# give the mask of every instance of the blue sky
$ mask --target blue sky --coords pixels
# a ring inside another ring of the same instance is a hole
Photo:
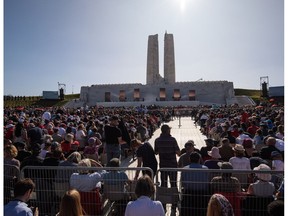
[[[79,93],[81,86],[89,86],[93,84],[126,83],[146,83],[146,69],[148,36],[158,34],[159,48],[160,74],[163,75],[163,66],[164,36],[165,31],[174,35],[176,74],[176,81],[195,81],[202,78],[204,81],[225,80],[233,82],[235,88],[260,89],[260,77],[269,76],[269,86],[284,86],[284,0],[153,0],[4,0],[4,33],[4,50],[3,54],[4,62],[4,94],[18,96],[41,96],[43,91],[58,91],[58,83],[66,84],[66,94]]]

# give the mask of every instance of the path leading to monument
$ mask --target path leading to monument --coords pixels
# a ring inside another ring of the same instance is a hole
[[[171,135],[176,138],[177,141],[180,149],[184,148],[185,143],[189,140],[194,140],[195,145],[196,143],[196,148],[200,149],[203,146],[205,146],[205,142],[206,136],[205,136],[199,131],[200,127],[195,125],[194,126],[194,121],[189,117],[181,117],[179,121],[179,118],[164,124],[168,124],[171,128]],[[133,160],[131,156],[127,158],[122,160],[121,165],[123,167],[136,167],[137,163],[137,160]],[[154,133],[152,137],[149,141],[150,143],[153,147],[154,149],[154,143],[156,138],[160,136],[161,132],[160,128],[158,128]],[[157,155],[156,157],[159,163],[159,159]]]

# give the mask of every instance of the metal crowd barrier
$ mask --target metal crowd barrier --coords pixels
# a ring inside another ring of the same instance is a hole
[[[261,197],[247,194],[247,190],[250,184],[258,180],[256,174],[271,174],[272,176],[271,182],[274,182],[276,192],[284,178],[284,172],[276,171],[265,171],[243,170],[234,170],[204,169],[182,168],[161,168],[155,173],[156,195],[156,199],[161,201],[166,211],[170,211],[177,215],[186,216],[194,215],[201,216],[206,216],[208,203],[211,196],[215,193],[219,193],[225,196],[232,205],[235,216],[263,216],[267,215],[267,205],[275,199],[275,196],[265,196]],[[224,180],[226,176],[231,174],[239,180],[239,184],[234,183],[230,181]],[[174,182],[169,180],[163,184],[161,181],[161,175],[172,177],[172,179],[177,179]],[[235,185],[240,185],[239,190]]]
[[[135,168],[107,167],[99,168],[93,167],[49,166],[26,166],[21,171],[21,179],[26,178],[31,178],[35,183],[36,187],[35,192],[35,196],[29,201],[29,205],[38,207],[40,215],[56,215],[59,210],[61,199],[65,192],[71,188],[75,188],[80,192],[81,198],[81,203],[86,213],[85,215],[108,215],[113,214],[119,215],[124,214],[127,203],[131,200],[135,200],[136,196],[134,192],[136,184],[134,177],[137,170],[142,171],[150,171],[153,177],[153,171],[149,168]],[[91,191],[86,191],[90,188],[95,188]],[[88,178],[88,173],[90,177]]]
[[[136,183],[134,179],[137,170],[142,171],[150,171],[154,177],[153,171],[149,168],[144,168],[105,167],[101,168],[89,167],[72,167],[68,166],[48,167],[28,166],[23,168],[20,172],[12,166],[5,166],[4,183],[9,191],[9,193],[4,193],[4,200],[9,202],[13,197],[13,189],[15,181],[10,182],[11,178],[15,180],[26,178],[30,178],[34,181],[36,186],[35,193],[28,204],[39,208],[40,215],[53,215],[57,214],[63,194],[73,186],[80,192],[82,205],[87,214],[85,215],[123,215],[128,202],[137,198],[134,192]],[[274,171],[233,170],[222,170],[182,168],[160,168],[155,174],[154,180],[156,189],[155,197],[153,199],[161,201],[167,212],[174,211],[176,215],[198,215],[196,216],[206,215],[207,207],[210,198],[213,193],[221,193],[228,199],[233,207],[235,216],[265,215],[267,211],[267,206],[274,198],[273,196],[263,197],[249,196],[245,194],[250,183],[256,181],[256,174],[271,174],[276,190],[278,189],[284,177],[284,172]],[[92,173],[97,172],[93,178],[98,179],[99,184],[97,189],[90,191],[80,190],[91,184],[81,179],[87,172]],[[231,182],[221,182],[217,181],[212,184],[212,181],[223,175],[229,175],[230,172],[240,180],[239,184],[240,188],[236,193],[236,190]],[[161,182],[161,175],[167,175],[175,178],[175,182]]]
[[[20,171],[18,167],[14,165],[9,165],[5,164],[4,167],[4,201],[4,205],[8,203],[14,196],[13,191],[15,183],[20,179]]]

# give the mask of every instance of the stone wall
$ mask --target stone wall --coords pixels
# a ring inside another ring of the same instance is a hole
[[[135,102],[134,93],[135,89],[139,89],[139,95],[140,93],[139,101],[147,103],[153,103],[161,101],[160,94],[160,89],[166,90],[165,91],[166,96],[164,101],[169,102],[175,102],[174,98],[174,91],[179,90],[181,96],[179,99],[182,103],[186,101],[190,102],[189,95],[189,91],[195,91],[195,99],[191,101],[197,101],[201,104],[207,103],[225,105],[229,105],[235,102],[235,98],[233,84],[232,82],[222,81],[205,81],[201,82],[177,82],[173,84],[145,85],[139,83],[131,84],[122,84],[100,85],[93,85],[90,87],[81,87],[80,100],[86,103],[91,107],[97,103],[108,102],[121,102],[120,96],[120,91],[124,92],[125,96],[125,101],[121,101],[124,102]],[[110,95],[110,101],[105,100],[105,93],[107,94],[108,91]]]

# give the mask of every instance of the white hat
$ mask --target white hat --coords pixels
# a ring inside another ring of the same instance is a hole
[[[217,159],[221,158],[221,155],[219,153],[219,149],[216,147],[214,147],[210,150],[212,151],[208,151],[208,155],[212,157],[213,158],[217,158]]]
[[[258,179],[264,180],[262,181],[270,181],[271,179],[272,178],[270,173],[256,173],[256,177],[257,175]],[[265,164],[260,164],[259,166],[254,168],[253,170],[266,171],[271,171],[271,168]]]
[[[9,124],[4,127],[7,129],[8,129],[12,127],[14,127],[14,125],[13,124]]]

